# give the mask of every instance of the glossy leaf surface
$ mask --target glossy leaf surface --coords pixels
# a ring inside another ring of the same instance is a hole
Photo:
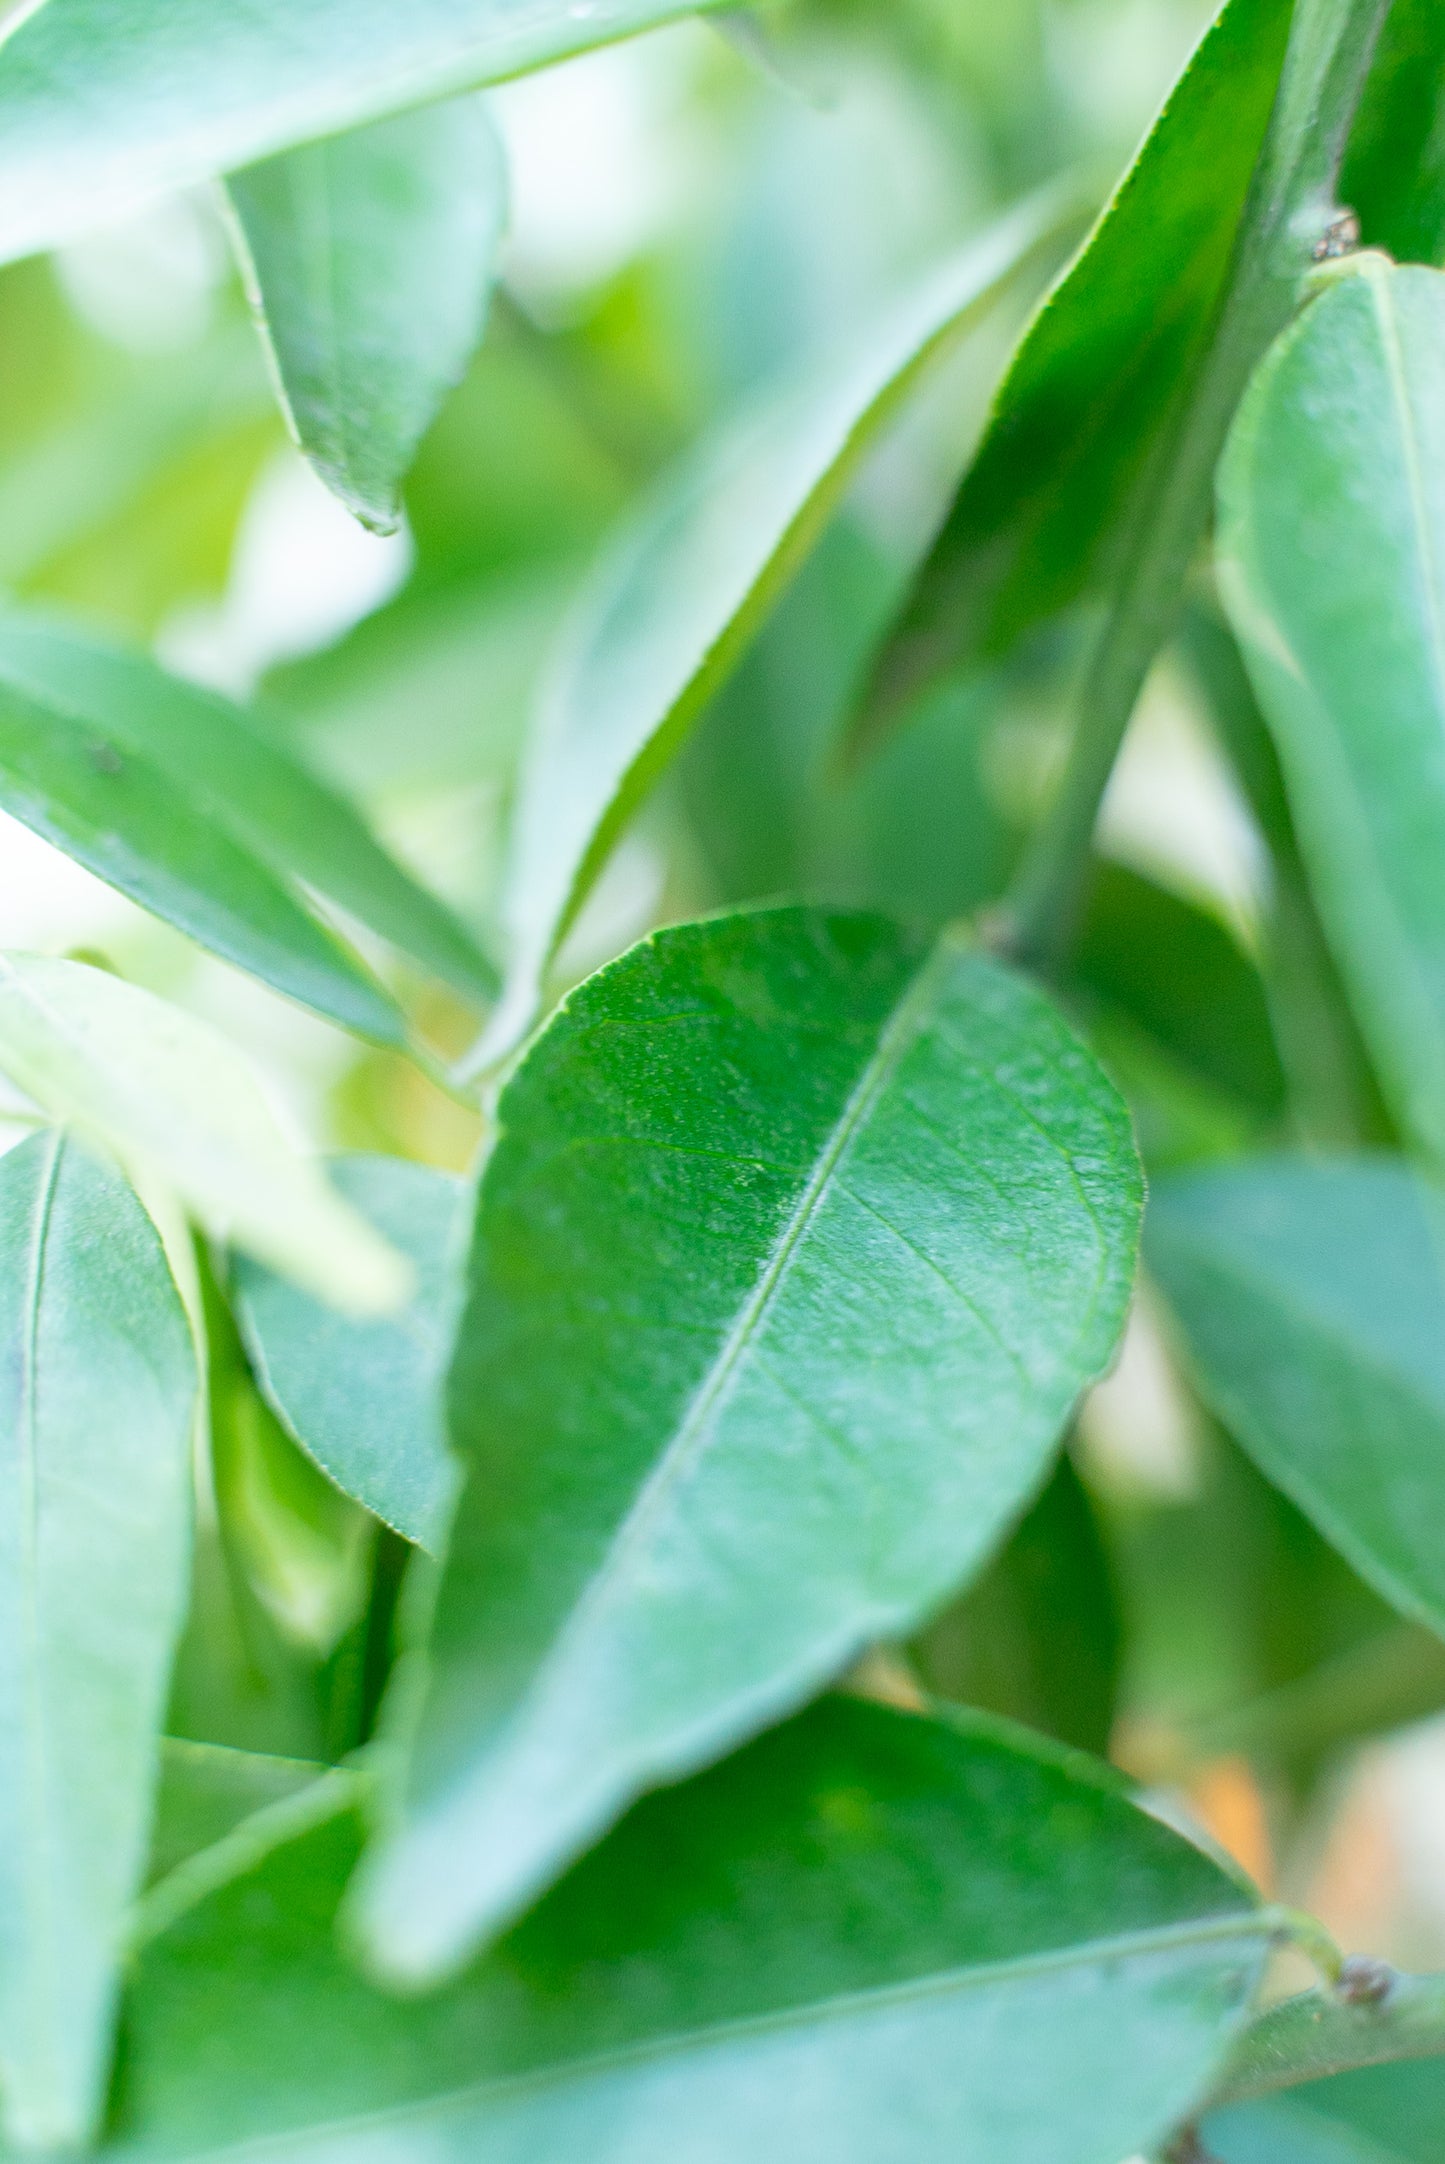
[[[1224,2164],[1438,2164],[1445,2153],[1445,2061],[1427,2061],[1376,2067],[1309,2084],[1282,2095],[1211,2114],[1203,2129],[1210,2150]]]
[[[288,1141],[246,1060],[211,1026],[103,970],[67,961],[12,955],[0,957],[0,1068],[50,1116],[96,1138],[144,1177],[159,1177],[213,1233],[231,1240],[344,1308],[382,1311],[407,1296],[411,1278],[406,1264]]]
[[[483,103],[471,96],[295,149],[230,176],[228,187],[251,289],[293,434],[327,486],[369,527],[389,533],[400,523],[400,485],[446,391],[458,382],[482,331],[493,266],[505,219],[506,174],[501,147]]]
[[[1239,414],[1220,476],[1220,561],[1225,598],[1278,747],[1313,890],[1395,1117],[1413,1140],[1445,1158],[1445,889],[1439,877],[1445,831],[1445,275],[1421,269],[1396,270],[1375,259],[1319,298],[1268,355]]]
[[[997,298],[1048,230],[1048,213],[1038,208],[1003,221],[896,306],[868,352],[833,361],[749,414],[690,458],[603,556],[579,605],[540,708],[535,744],[523,772],[505,907],[514,948],[508,1009],[494,1022],[494,1043],[506,1044],[532,1019],[538,981],[625,825],[743,652],[767,610],[818,537],[863,454],[933,356]]]
[[[143,654],[104,642],[55,619],[10,610],[0,614],[0,682],[17,698],[42,709],[61,746],[78,745],[99,812],[110,818],[128,758],[165,779],[176,793],[170,808],[196,830],[215,836],[223,857],[238,844],[287,882],[303,881],[473,1000],[484,1000],[494,988],[492,970],[472,939],[442,903],[411,879],[375,839],[356,811],[231,701],[168,674]],[[106,749],[123,761],[118,774]],[[373,1002],[383,997],[367,980]],[[394,1012],[386,1030],[396,1033]]]
[[[103,2101],[126,1911],[144,1870],[170,1666],[184,1614],[188,1575],[191,1441],[198,1375],[189,1329],[156,1233],[125,1181],[55,1134],[36,1135],[0,1161],[0,1846],[0,2117],[10,2140],[38,2147],[84,2141]]]
[[[881,664],[877,696],[889,707],[969,655],[1000,652],[1038,621],[1074,603],[1106,562],[1136,478],[1161,429],[1221,292],[1239,218],[1272,105],[1290,12],[1282,0],[1231,0],[1207,33],[1090,237],[1036,315],[1000,388],[988,429]]]
[[[1041,1482],[1073,1399],[1110,1359],[1130,1296],[1141,1182],[1124,1107],[1055,1010],[1029,984],[948,934],[931,949],[882,918],[794,908],[739,915],[658,935],[575,993],[505,1093],[483,1185],[450,1393],[451,1436],[468,1473],[439,1597],[402,1825],[371,1871],[364,1914],[377,1960],[404,1976],[435,1974],[514,1914],[642,1788],[687,1772],[803,1699],[871,1643],[906,1632],[983,1562]]]
[[[414,1267],[414,1290],[407,1307],[393,1315],[363,1321],[338,1315],[281,1278],[243,1260],[238,1266],[238,1312],[260,1384],[287,1428],[338,1486],[412,1541],[428,1544],[441,1533],[453,1485],[453,1467],[445,1442],[442,1398],[445,1368],[450,1354],[463,1240],[464,1186],[454,1178],[400,1160],[356,1157],[334,1161],[330,1172],[343,1197]]]
[[[1208,2081],[1259,1968],[1264,1937],[1248,1894],[1175,1835],[1134,1809],[1110,1777],[977,1718],[946,1726],[833,1700],[683,1790],[649,1800],[476,1969],[445,1993],[407,2002],[373,1993],[337,1953],[329,1913],[357,1850],[352,1824],[340,1817],[184,1919],[141,1958],[128,2008],[129,2047],[111,2154],[142,2159],[194,2156],[241,2141],[259,2158],[441,2164],[638,2164],[655,2158],[726,2164],[751,2153],[812,2164],[953,2164],[959,2156],[1007,2156],[1013,2164],[1112,2164],[1176,2124]]]
[[[1445,1447],[1445,1196],[1398,1161],[1383,1158],[1319,1162],[1281,1157],[1160,1184],[1151,1201],[1146,1253],[1182,1327],[1199,1383],[1213,1408],[1261,1466],[1372,1584],[1402,1610],[1445,1634],[1445,1505],[1438,1474]]]
[[[148,0],[48,0],[41,9],[24,12],[0,47],[0,261],[43,250],[114,219],[153,195],[252,164],[269,155],[605,44],[706,7],[704,0],[532,0],[380,0],[266,0],[241,8],[225,0],[171,0],[160,10]]]

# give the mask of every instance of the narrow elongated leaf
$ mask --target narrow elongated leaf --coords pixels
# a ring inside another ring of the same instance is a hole
[[[1434,0],[1392,0],[1351,139],[1341,183],[1341,198],[1357,212],[1366,245],[1383,248],[1399,260],[1439,265],[1445,257],[1445,26]]]
[[[116,778],[106,748],[158,772],[183,796],[191,826],[202,820],[227,845],[227,833],[280,877],[303,881],[473,1000],[486,1000],[496,987],[491,966],[447,908],[406,874],[378,843],[352,806],[258,727],[248,713],[223,698],[171,676],[142,654],[109,644],[44,615],[0,612],[0,681],[10,694],[45,709],[53,730],[69,718],[84,725],[94,743],[95,787],[112,786],[99,801],[108,812]]]
[[[1202,1388],[1216,1411],[1272,1479],[1388,1600],[1445,1635],[1445,1501],[1438,1472],[1445,1452],[1445,1196],[1397,1161],[1382,1158],[1316,1162],[1281,1157],[1162,1183],[1150,1204],[1148,1257],[1181,1323]]]
[[[575,994],[502,1098],[500,1137],[484,1177],[450,1395],[451,1436],[468,1469],[430,1643],[431,1675],[398,1831],[370,1871],[365,1914],[376,1958],[403,1976],[434,1974],[514,1914],[641,1789],[692,1769],[806,1697],[871,1642],[906,1631],[981,1564],[1041,1482],[1073,1399],[1110,1359],[1129,1300],[1141,1183],[1124,1107],[1054,1009],[1021,979],[947,935],[932,949],[879,918],[783,908],[660,934]]]
[[[159,1784],[147,1875],[154,1885],[231,1837],[251,1819],[289,1801],[312,1784],[326,1770],[320,1764],[241,1751],[217,1745],[167,1737],[162,1746]]]
[[[1222,292],[1238,222],[1273,103],[1291,11],[1285,0],[1229,0],[1201,43],[1084,247],[1038,311],[1003,381],[986,434],[882,661],[872,713],[897,709],[923,684],[971,654],[999,653],[1033,625],[1077,600],[1116,546],[1133,484],[1168,418],[1173,398]]]
[[[223,826],[200,810],[155,766],[131,753],[122,753],[90,726],[8,686],[0,686],[0,806],[114,886],[219,955],[352,1031],[386,1044],[404,1040],[403,1020],[391,998],[335,936],[311,917],[290,889]]]
[[[1438,2164],[1445,2153],[1445,2060],[1375,2067],[1308,2084],[1274,2098],[1217,2112],[1205,2121],[1204,2135],[1209,2151],[1224,2164]]]
[[[251,164],[275,153],[474,87],[498,81],[705,9],[712,0],[409,0],[261,0],[242,8],[227,0],[170,0],[159,10],[148,0],[46,0],[41,8],[23,8],[0,49],[0,261],[47,249],[118,217],[150,196]]]
[[[127,2008],[128,2049],[111,2150],[119,2159],[199,2158],[239,2143],[260,2160],[405,2164],[731,2164],[750,2154],[804,2164],[950,2164],[972,2156],[1016,2164],[1109,2164],[1165,2135],[1206,2087],[1259,1970],[1265,1932],[1248,1893],[1179,1837],[1134,1809],[1109,1775],[977,1717],[945,1725],[833,1700],[687,1788],[649,1801],[464,1980],[439,1995],[403,2002],[374,1993],[337,1954],[330,1912],[357,1850],[354,1825],[338,1817],[190,1914],[142,1955]]]
[[[249,1066],[216,1030],[153,995],[83,963],[0,955],[0,1067],[50,1116],[96,1138],[147,1177],[172,1188],[204,1225],[343,1307],[382,1311],[407,1297],[411,1273],[402,1259],[286,1139]]]
[[[298,443],[329,488],[368,526],[389,533],[400,523],[400,485],[445,392],[457,383],[481,334],[495,257],[505,221],[506,174],[501,146],[483,103],[471,96],[298,148],[232,175],[228,185],[252,296],[271,353],[285,411]]]
[[[401,1160],[357,1157],[336,1161],[331,1173],[342,1194],[415,1269],[414,1293],[405,1310],[363,1322],[337,1315],[282,1278],[243,1260],[238,1266],[238,1313],[261,1386],[287,1428],[337,1485],[410,1540],[426,1544],[440,1535],[453,1488],[454,1470],[445,1442],[442,1394],[460,1285],[465,1189],[457,1179]]]
[[[1439,876],[1445,838],[1445,274],[1371,260],[1313,304],[1265,358],[1237,419],[1220,476],[1220,561],[1224,595],[1278,748],[1314,893],[1395,1117],[1414,1140],[1445,1158],[1445,887]]]
[[[184,1613],[188,1574],[190,1449],[197,1378],[191,1335],[156,1233],[125,1181],[55,1133],[32,1137],[0,1162],[0,1880],[0,2121],[15,2144],[69,2146],[89,2137],[104,2093],[125,1914],[144,1869],[170,1665]]]
[[[1003,220],[898,306],[870,348],[791,386],[695,453],[605,554],[584,594],[541,705],[533,751],[524,767],[505,905],[513,947],[511,985],[490,1033],[492,1052],[508,1045],[530,1023],[542,974],[626,823],[742,653],[772,602],[819,535],[861,457],[934,355],[994,301],[1049,232],[1050,212],[1037,206]]]

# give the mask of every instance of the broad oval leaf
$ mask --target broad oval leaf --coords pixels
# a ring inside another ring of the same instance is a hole
[[[411,1285],[407,1263],[331,1187],[316,1164],[290,1145],[246,1061],[216,1029],[138,987],[85,964],[12,954],[0,956],[0,1067],[52,1118],[93,1136],[132,1167],[145,1185],[154,1177],[175,1192],[203,1224],[343,1308],[381,1312],[405,1300]]]
[[[140,1956],[127,2006],[127,2053],[109,2153],[147,2163],[244,2146],[246,2156],[303,2164],[609,2164],[733,2164],[749,2154],[804,2164],[956,2164],[961,2156],[1018,2164],[1111,2164],[1165,2136],[1206,2090],[1259,1972],[1267,1928],[1248,1891],[1129,1802],[1112,1775],[975,1716],[945,1725],[835,1699],[684,1789],[649,1800],[478,1967],[444,1993],[406,2002],[372,1991],[336,1950],[331,1911],[358,1848],[353,1821],[339,1816],[192,1912]]]
[[[328,487],[369,527],[388,533],[400,524],[400,485],[445,393],[459,381],[482,330],[495,258],[505,222],[506,174],[501,146],[484,104],[471,96],[304,146],[230,176],[228,186],[248,281],[294,438]]]
[[[331,1175],[342,1195],[414,1268],[414,1290],[406,1307],[395,1314],[363,1321],[338,1315],[282,1278],[242,1259],[237,1268],[237,1311],[261,1388],[288,1430],[339,1487],[411,1541],[430,1546],[442,1533],[454,1483],[454,1466],[446,1444],[442,1398],[463,1265],[465,1185],[457,1178],[397,1159],[355,1157],[333,1161]]]
[[[46,0],[43,6],[22,8],[0,45],[0,262],[39,251],[111,222],[152,195],[247,166],[272,154],[463,91],[502,80],[705,9],[714,0],[406,0],[262,0],[244,7],[216,0]]]
[[[467,1472],[437,1606],[401,1825],[370,1868],[363,1911],[376,1960],[401,1977],[434,1975],[517,1912],[642,1789],[690,1770],[806,1698],[871,1643],[904,1633],[981,1565],[1042,1482],[1070,1406],[1111,1357],[1130,1297],[1141,1178],[1124,1106],[1052,1006],[1022,979],[948,934],[931,948],[882,918],[790,908],[715,920],[658,935],[575,993],[501,1099],[499,1138],[484,1175],[450,1394],[450,1433]]]
[[[1278,748],[1313,891],[1394,1114],[1407,1133],[1437,1157],[1445,1157],[1445,887],[1439,876],[1445,839],[1445,275],[1392,268],[1376,257],[1317,299],[1264,360],[1236,420],[1220,476],[1220,566],[1224,596]]]
[[[126,1915],[144,1869],[170,1670],[188,1592],[191,1448],[198,1376],[190,1331],[154,1228],[126,1183],[58,1133],[35,1135],[0,1161],[0,1866],[0,2121],[16,2146],[67,2147],[89,2139],[104,2096]]]
[[[1368,2068],[1305,2085],[1278,2096],[1216,2112],[1205,2121],[1202,2132],[1209,2152],[1223,2164],[1439,2164],[1445,2115],[1445,2061],[1426,2061]]]
[[[864,727],[898,711],[919,688],[969,656],[1000,653],[1030,627],[1076,601],[1116,546],[1133,485],[1165,421],[1194,347],[1207,329],[1226,276],[1238,223],[1273,104],[1291,12],[1284,0],[1229,0],[1202,41],[1096,226],[1033,319],[1003,380],[985,436],[883,656]]]
[[[503,908],[513,947],[509,990],[484,1042],[483,1059],[509,1049],[533,1019],[541,977],[625,826],[743,652],[768,610],[823,530],[858,462],[933,357],[995,301],[1058,223],[1058,203],[1036,204],[1006,217],[897,306],[869,347],[787,386],[692,454],[605,552],[579,602],[541,702],[534,742],[523,769]]]
[[[112,817],[117,778],[108,751],[158,774],[185,800],[180,813],[194,830],[200,822],[228,850],[228,835],[287,882],[303,881],[476,1003],[485,1002],[496,989],[492,967],[451,911],[409,876],[380,845],[355,810],[230,700],[170,675],[145,656],[38,613],[0,611],[0,683],[10,695],[46,710],[47,726],[76,737],[95,771],[89,783],[101,812]],[[398,1028],[393,1011],[387,1032]],[[24,818],[23,805],[7,803]]]
[[[1163,1182],[1151,1197],[1147,1256],[1182,1327],[1193,1367],[1207,1400],[1266,1473],[1389,1601],[1445,1636],[1445,1499],[1439,1476],[1445,1452],[1445,1196],[1399,1161],[1366,1158],[1331,1162],[1279,1157]]]

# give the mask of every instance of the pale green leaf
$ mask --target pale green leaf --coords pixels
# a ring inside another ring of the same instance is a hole
[[[414,1292],[407,1306],[396,1314],[362,1321],[335,1314],[282,1278],[243,1260],[237,1267],[237,1312],[263,1392],[295,1438],[340,1488],[413,1542],[432,1543],[443,1529],[455,1477],[445,1438],[442,1395],[464,1254],[463,1184],[452,1177],[393,1158],[351,1157],[333,1162],[332,1179],[346,1199],[414,1267]]]
[[[1124,1107],[1052,1006],[1022,979],[950,935],[931,947],[880,918],[790,907],[660,933],[574,994],[501,1099],[499,1138],[484,1175],[449,1403],[452,1440],[467,1471],[429,1645],[429,1676],[397,1830],[369,1869],[363,1913],[376,1959],[402,1977],[434,1975],[515,1914],[642,1789],[693,1769],[804,1699],[871,1643],[903,1634],[982,1564],[1042,1482],[1074,1399],[1110,1360],[1130,1298],[1141,1177]]]
[[[1388,1600],[1445,1636],[1445,1494],[1439,1472],[1445,1457],[1445,1195],[1395,1159],[1324,1161],[1280,1158],[1213,1170],[1161,1184],[1150,1202],[1147,1256],[1180,1322],[1203,1394],[1260,1466]]]
[[[1393,267],[1374,257],[1315,301],[1263,362],[1235,424],[1220,476],[1220,565],[1224,594],[1278,749],[1313,890],[1392,1110],[1409,1137],[1445,1160],[1445,691],[1445,274]]]
[[[1445,2060],[1374,2067],[1312,2083],[1276,2097],[1214,2113],[1206,2122],[1204,2131],[1210,2153],[1222,2164],[1440,2164],[1445,2116]]]
[[[509,988],[480,1056],[495,1057],[531,1022],[541,977],[622,831],[824,528],[861,458],[933,357],[995,302],[1060,220],[1058,201],[1026,208],[1003,220],[895,305],[864,351],[833,358],[771,397],[690,456],[604,554],[579,602],[541,702],[534,744],[523,768],[504,907],[513,949]]]
[[[446,1992],[407,2002],[372,1991],[337,1952],[331,1914],[358,1847],[354,1822],[338,1816],[192,1912],[140,1956],[127,2006],[127,2057],[107,2156],[140,2160],[198,2159],[239,2148],[264,2164],[733,2164],[750,2156],[799,2164],[1115,2164],[1172,2129],[1208,2087],[1259,1972],[1268,1929],[1248,1892],[1175,1834],[1135,1809],[1110,1774],[975,1716],[944,1725],[835,1699],[683,1790],[649,1800],[478,1967]]]
[[[39,7],[22,6],[0,46],[0,261],[37,252],[112,221],[150,196],[243,167],[270,155],[464,90],[495,82],[702,10],[710,0],[405,0],[164,0],[47,0]]]
[[[57,1134],[33,1136],[0,1162],[0,1868],[0,2118],[11,2141],[36,2147],[84,2142],[104,2097],[125,1920],[145,1862],[171,1660],[184,1615],[188,1580],[191,1436],[198,1375],[189,1330],[155,1231],[125,1181]]]
[[[400,486],[446,391],[456,385],[480,337],[506,209],[506,174],[501,146],[483,102],[471,96],[304,146],[230,176],[228,186],[248,281],[294,438],[328,486],[368,527],[393,532],[400,521]]]
[[[411,1273],[402,1258],[332,1188],[317,1165],[289,1143],[248,1064],[217,1030],[157,997],[96,968],[73,962],[12,954],[0,957],[0,1067],[51,1117],[94,1137],[147,1178],[158,1178],[176,1192],[202,1224],[346,1310],[384,1311],[405,1300]]]

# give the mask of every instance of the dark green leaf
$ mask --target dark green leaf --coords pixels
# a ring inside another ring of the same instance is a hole
[[[1392,0],[1351,140],[1341,182],[1341,197],[1358,213],[1366,245],[1383,248],[1399,260],[1439,265],[1445,255],[1445,26],[1437,0]]]
[[[967,656],[1001,652],[1031,626],[1074,602],[1106,564],[1138,478],[1221,295],[1239,218],[1274,98],[1290,14],[1286,0],[1230,0],[1203,41],[1088,241],[1033,320],[1002,385],[986,435],[880,666],[876,698],[896,710],[920,687]]]
[[[412,2003],[375,1994],[337,1957],[330,1915],[357,1849],[353,1824],[339,1817],[190,1913],[141,1957],[128,2007],[128,2052],[114,2128],[117,2158],[182,2158],[245,2142],[256,2156],[312,2164],[387,2158],[397,2164],[653,2164],[732,2164],[751,2153],[808,2164],[949,2164],[974,2155],[1022,2164],[1113,2164],[1176,2124],[1209,2082],[1259,1970],[1265,1933],[1247,1892],[1186,1843],[1133,1808],[1109,1775],[979,1719],[936,1724],[834,1700],[683,1790],[648,1801],[464,1981]]]
[[[1204,2124],[1208,2148],[1224,2164],[1441,2164],[1445,2156],[1445,2060],[1370,2068],[1310,2084],[1280,2096],[1214,2113]]]
[[[0,47],[0,261],[33,253],[110,222],[150,196],[242,167],[275,153],[602,45],[707,7],[707,0],[443,0],[262,0],[244,7],[212,0],[48,0],[40,10],[24,10]]]
[[[1180,1321],[1205,1397],[1258,1463],[1376,1588],[1396,1606],[1445,1635],[1445,1500],[1438,1473],[1445,1447],[1445,1197],[1397,1160],[1364,1158],[1330,1163],[1280,1157],[1161,1184],[1148,1213],[1148,1257]]]
[[[500,1137],[484,1176],[450,1400],[452,1438],[468,1471],[430,1643],[430,1679],[398,1834],[372,1867],[365,1913],[378,1960],[402,1975],[434,1974],[515,1913],[641,1789],[690,1770],[805,1698],[874,1640],[903,1635],[981,1564],[1039,1485],[1073,1401],[1110,1360],[1129,1299],[1141,1192],[1125,1109],[1055,1010],[1024,981],[951,935],[930,948],[881,918],[783,908],[662,933],[575,993],[501,1100]]]
[[[605,554],[584,594],[541,705],[537,736],[523,771],[506,901],[514,954],[507,1004],[494,1021],[490,1050],[506,1049],[531,1022],[543,974],[624,827],[755,635],[766,612],[819,537],[862,456],[935,356],[995,302],[1046,237],[1059,210],[1035,204],[1002,221],[895,307],[864,353],[852,352],[772,397],[691,456]]]
[[[231,702],[167,674],[141,653],[112,646],[46,617],[0,613],[0,680],[12,697],[44,710],[45,727],[62,747],[79,742],[95,771],[89,783],[106,814],[126,771],[114,772],[106,747],[168,786],[172,810],[188,832],[212,833],[221,862],[230,862],[241,847],[283,879],[303,881],[474,1000],[485,1000],[496,986],[491,968],[452,913],[401,869],[372,836],[355,810]],[[395,1036],[399,1024],[388,1006],[387,1034]],[[368,982],[369,997],[378,1004],[383,995]]]
[[[1220,478],[1220,581],[1278,748],[1314,893],[1392,1110],[1408,1136],[1445,1156],[1445,887],[1439,877],[1445,825],[1445,275],[1368,260],[1311,305],[1261,366],[1235,424]]]
[[[323,480],[366,525],[387,533],[400,523],[400,485],[445,393],[459,381],[482,331],[494,262],[505,219],[506,174],[501,147],[483,103],[471,96],[292,150],[231,176],[228,185],[248,277],[293,433]]]
[[[40,2147],[84,2142],[102,2104],[125,1923],[145,1862],[169,1672],[185,1609],[196,1363],[190,1332],[155,1230],[126,1183],[55,1133],[33,1136],[0,1163],[0,1712],[0,2117],[10,2141]]]
[[[415,1291],[407,1307],[397,1314],[364,1322],[345,1318],[256,1264],[238,1263],[238,1313],[262,1388],[294,1436],[339,1487],[412,1541],[427,1543],[441,1534],[452,1490],[453,1472],[444,1436],[442,1394],[460,1268],[464,1187],[454,1178],[396,1159],[355,1157],[334,1162],[331,1173],[343,1196],[415,1267]]]

